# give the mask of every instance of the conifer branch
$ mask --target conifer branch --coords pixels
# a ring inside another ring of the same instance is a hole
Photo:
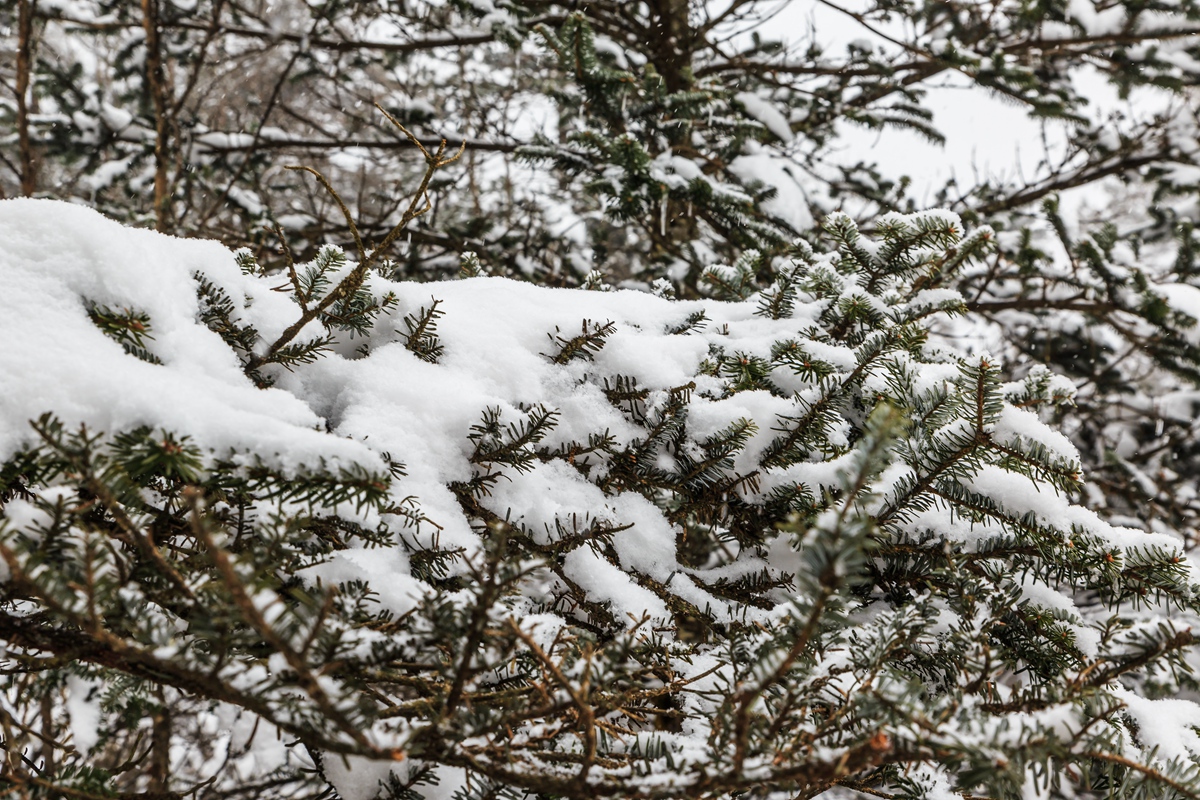
[[[539,662],[551,675],[556,683],[569,695],[578,715],[578,724],[584,731],[584,749],[579,771],[574,780],[581,790],[587,787],[587,776],[596,761],[597,738],[596,731],[597,725],[596,714],[587,696],[590,683],[588,669],[591,659],[590,649],[584,657],[584,676],[577,689],[576,683],[565,676],[558,665],[549,657],[529,634],[522,630],[514,619],[509,618],[508,625],[513,634],[522,641]]]
[[[296,674],[299,685],[317,705],[322,714],[365,752],[399,761],[405,759],[405,752],[397,748],[380,748],[373,744],[358,727],[341,712],[311,671],[301,652],[293,649],[287,641],[280,637],[258,609],[224,549],[218,546],[203,521],[201,510],[201,497],[199,491],[185,491],[185,500],[189,504],[192,533],[204,546],[207,557],[212,560],[218,574],[245,620],[272,649],[284,657],[288,665]]]
[[[366,250],[352,215],[344,200],[325,176],[311,166],[289,165],[284,169],[296,171],[302,171],[315,176],[336,204],[341,212],[354,242],[360,267],[366,264],[368,259]]]
[[[1084,757],[1120,766],[1143,775],[1147,778],[1168,787],[1183,797],[1193,800],[1200,800],[1200,793],[1189,785],[1176,780],[1159,770],[1117,754],[1093,750],[1080,754]]]
[[[255,374],[264,365],[276,361],[284,350],[308,323],[326,313],[336,302],[344,302],[357,293],[365,281],[369,270],[382,253],[386,252],[410,222],[429,211],[432,207],[427,191],[430,182],[436,171],[456,162],[465,150],[465,141],[460,147],[457,153],[449,158],[445,156],[447,144],[443,139],[435,152],[430,153],[419,140],[397,120],[376,103],[381,113],[421,151],[426,161],[426,170],[418,188],[404,215],[379,244],[368,253],[347,205],[333,186],[319,171],[307,166],[290,166],[285,169],[304,171],[316,177],[341,210],[355,244],[359,262],[323,299],[305,309],[299,319],[285,330],[267,349],[264,354],[254,354],[245,362],[244,371],[248,374]]]

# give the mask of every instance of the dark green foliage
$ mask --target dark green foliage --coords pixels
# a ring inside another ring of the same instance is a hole
[[[460,262],[460,277],[465,278],[478,277],[486,274],[478,256],[476,253],[467,251],[462,254]]]
[[[218,768],[223,798],[259,790],[315,799],[355,774],[380,775],[379,796],[419,797],[440,780],[462,794],[576,798],[643,795],[658,800],[814,795],[849,790],[915,799],[937,791],[1019,800],[1032,780],[1048,783],[1050,798],[1193,797],[1200,774],[1186,753],[1157,758],[1144,704],[1193,692],[1199,592],[1184,545],[1166,534],[1117,527],[1081,503],[1084,466],[1076,450],[1044,422],[1069,412],[1076,387],[1042,366],[1013,381],[997,357],[952,346],[957,319],[993,301],[982,291],[968,301],[952,287],[977,279],[996,239],[987,229],[965,236],[945,213],[886,218],[873,239],[842,215],[828,219],[831,253],[797,242],[785,264],[750,253],[715,284],[730,299],[683,302],[644,296],[621,313],[629,328],[584,321],[578,336],[557,335],[539,360],[536,343],[516,345],[545,383],[515,390],[453,383],[457,363],[419,369],[435,397],[475,390],[484,412],[473,426],[458,401],[403,435],[412,472],[358,429],[371,468],[340,456],[295,463],[270,452],[201,449],[191,432],[136,426],[106,434],[41,418],[35,441],[0,464],[1,638],[6,646],[5,698],[33,722],[7,736],[43,763],[0,763],[0,777],[44,795],[141,796],[151,780],[179,794],[185,780],[164,774],[153,741],[212,749],[220,759],[241,757],[205,732],[228,724],[253,742],[254,765]],[[275,370],[314,361],[336,346],[346,360],[284,384],[327,383],[303,398],[329,409],[326,432],[301,431],[343,453],[335,416],[355,418],[354,395],[396,361],[344,350],[383,316],[389,294],[377,301],[350,264],[328,248],[303,269],[251,270],[249,277],[291,292],[302,314],[274,343],[261,341],[251,324],[257,310],[197,276],[200,317],[261,387]],[[1187,321],[1154,298],[1171,291],[1124,270],[1110,231],[1074,241],[1078,259],[1151,330],[1187,332]],[[437,301],[389,324],[415,355],[434,362],[442,348]],[[505,308],[522,343],[539,339],[537,316]],[[455,314],[491,297],[477,284],[456,286]],[[99,721],[94,746],[74,730],[85,703]],[[603,348],[660,346],[662,362]],[[101,317],[127,335],[132,313]],[[667,381],[646,363],[687,370]],[[555,293],[586,308],[596,295]],[[636,376],[606,371],[625,356]],[[279,749],[307,754],[258,764]],[[327,331],[313,340],[298,335],[309,323]],[[426,413],[423,397],[396,411]]]
[[[199,319],[211,330],[219,335],[226,344],[243,358],[247,357],[252,351],[259,338],[259,334],[252,326],[240,324],[237,318],[235,304],[225,291],[215,285],[202,274],[197,273],[193,276],[197,284],[197,294],[200,304]]]
[[[525,412],[525,418],[517,422],[503,424],[500,408],[489,408],[485,410],[481,422],[472,426],[467,438],[474,444],[474,451],[470,457],[472,463],[483,467],[489,471],[496,466],[509,466],[520,472],[529,469],[538,460],[533,446],[541,442],[557,423],[558,412],[543,406],[537,406]]]
[[[337,297],[318,318],[327,330],[337,330],[349,332],[352,337],[365,337],[373,327],[379,316],[395,305],[397,300],[393,294],[377,299],[365,283],[359,283],[347,294]],[[336,283],[344,279],[347,268],[346,254],[339,248],[327,246],[321,248],[313,261],[302,266],[295,282],[293,298],[303,309],[319,304],[329,295]],[[290,363],[311,363],[296,356]]]
[[[150,319],[147,314],[131,309],[112,309],[106,306],[89,303],[87,307],[89,319],[106,335],[123,346],[125,352],[151,364],[163,363],[147,346],[147,342],[153,339]]]
[[[556,329],[555,334],[548,334],[553,345],[557,348],[557,352],[546,356],[555,363],[562,365],[576,359],[589,360],[604,347],[607,338],[616,332],[615,322],[609,321],[598,325],[589,320],[583,320],[580,335],[565,339]]]
[[[665,332],[672,335],[681,335],[701,331],[707,326],[708,320],[706,312],[702,310],[691,313],[679,323],[674,325],[670,325]]]
[[[702,282],[709,288],[714,297],[721,300],[732,301],[744,300],[758,290],[757,282],[758,274],[765,266],[763,255],[757,251],[752,250],[745,253],[731,266],[711,266],[704,271],[701,277]]]
[[[722,359],[720,371],[722,376],[730,382],[730,390],[735,392],[752,389],[762,389],[771,390],[770,375],[773,367],[770,362],[760,357],[740,352],[736,352]]]
[[[399,335],[404,336],[405,347],[420,359],[430,363],[437,363],[444,349],[437,336],[437,321],[444,313],[438,308],[440,300],[433,299],[428,309],[422,307],[413,314],[405,315],[403,322],[406,330]]]
[[[625,418],[594,429],[528,397],[487,398],[482,420],[443,449],[465,462],[423,486],[464,517],[443,529],[395,486],[404,470],[388,456],[385,474],[331,460],[283,470],[269,453],[200,451],[188,432],[139,427],[102,434],[39,420],[39,442],[0,463],[1,637],[5,644],[2,786],[14,796],[92,798],[328,797],[337,763],[360,773],[402,755],[382,794],[413,799],[461,773],[456,797],[798,797],[1163,799],[1197,797],[1196,759],[1157,751],[1141,702],[1195,696],[1197,595],[1186,554],[1199,520],[1195,308],[1195,133],[1186,98],[1195,79],[1192,4],[1099,4],[1119,25],[1092,25],[1086,3],[1037,2],[981,8],[884,1],[847,11],[865,27],[897,32],[894,53],[852,42],[841,55],[801,36],[788,47],[761,31],[729,40],[708,24],[713,3],[283,3],[278,27],[250,3],[21,3],[0,10],[0,35],[11,37],[17,8],[36,8],[32,120],[0,106],[0,189],[13,196],[31,131],[37,192],[70,194],[127,219],[253,246],[236,256],[239,269],[293,295],[300,320],[275,341],[262,340],[248,304],[198,273],[199,315],[261,388],[360,339],[358,357],[393,335],[430,364],[443,356],[438,300],[397,320],[366,278],[502,274],[554,285],[651,286],[660,297],[715,297],[665,327],[709,356],[682,378],[604,374],[597,352],[626,342],[611,322],[553,335],[545,360]],[[1067,159],[1026,186],[956,184],[942,203],[997,225],[967,233],[951,215],[887,213],[912,206],[891,165],[828,163],[844,125],[905,128],[940,142],[922,93],[951,73],[1039,117],[1071,121]],[[431,145],[447,129],[481,137],[463,174],[439,175],[429,212],[393,256],[368,263],[361,243],[391,237],[415,149],[365,131],[358,101],[386,94],[389,111]],[[1074,78],[1082,62],[1126,95],[1152,85],[1183,92],[1173,111],[1103,129]],[[1062,217],[1053,199],[1034,220],[1020,210],[1063,189],[1114,177],[1146,192],[1090,227]],[[281,131],[341,156],[333,179],[364,223],[278,170]],[[91,306],[91,321],[132,356],[157,365],[150,317],[134,308]],[[593,506],[537,525],[498,489],[546,478],[545,506],[587,496]],[[512,141],[505,110],[541,93],[555,103],[557,126],[532,143]],[[72,736],[79,681],[100,686],[100,737],[90,754]],[[596,590],[616,573],[667,609],[655,620],[624,618],[621,601]],[[161,33],[172,95],[160,110],[148,76],[147,30]],[[301,258],[274,265],[262,223],[285,214]],[[798,183],[782,220],[775,189],[733,169],[742,157]],[[558,176],[523,185],[492,165],[512,150]],[[676,547],[634,559],[623,543],[660,525]],[[290,764],[256,770],[247,736],[299,755]],[[464,45],[455,81],[423,59],[449,52],[447,35]],[[357,560],[353,579],[316,579],[312,570]],[[566,236],[545,211],[562,207],[586,235]],[[166,171],[166,211],[149,198],[156,168]],[[730,330],[752,315],[763,336],[735,341]],[[782,128],[755,118],[755,98],[778,111]],[[313,401],[334,429],[339,400]],[[357,242],[355,265],[325,237]],[[406,36],[372,50],[378,29]],[[1037,421],[1070,435],[1077,454]],[[822,230],[803,228],[808,203]],[[438,189],[466,185],[462,201]]]
[[[759,246],[779,250],[786,239],[786,227],[761,212],[755,204],[774,195],[772,190],[752,186],[736,193],[715,185],[714,178],[743,183],[728,171],[711,167],[734,159],[749,140],[774,138],[731,99],[736,88],[716,80],[696,80],[688,69],[664,76],[650,63],[640,70],[618,69],[607,63],[598,50],[593,25],[586,13],[573,13],[556,29],[541,24],[536,29],[569,81],[551,94],[559,106],[566,135],[557,143],[543,137],[517,151],[521,157],[534,163],[548,163],[564,174],[580,178],[582,191],[597,199],[613,226],[637,225],[646,239],[634,259],[634,273],[643,272],[648,279],[660,276],[662,267],[671,259],[683,259],[691,265],[684,286],[690,294],[703,267],[689,239],[707,240],[711,236],[701,229],[716,231],[716,237],[743,247]],[[709,164],[704,170],[690,161],[694,142],[703,138]],[[671,156],[683,153],[689,166],[675,165],[668,177],[663,171]]]

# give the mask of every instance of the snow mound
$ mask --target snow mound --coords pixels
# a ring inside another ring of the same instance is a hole
[[[354,465],[382,472],[385,453],[404,461],[406,474],[393,487],[396,501],[417,497],[422,514],[435,525],[440,545],[475,552],[480,542],[449,485],[472,477],[470,432],[487,409],[495,409],[503,425],[520,421],[535,406],[554,410],[556,425],[541,445],[552,450],[606,431],[620,447],[644,433],[600,389],[605,380],[633,379],[653,404],[675,387],[695,385],[692,413],[713,432],[747,414],[747,396],[721,399],[723,379],[698,373],[714,347],[766,357],[781,334],[814,323],[802,306],[794,318],[770,323],[754,315],[754,304],[673,301],[634,291],[597,292],[539,287],[503,278],[480,278],[433,284],[395,283],[371,276],[371,291],[395,294],[399,303],[371,334],[291,373],[278,368],[275,387],[260,390],[244,375],[232,350],[200,319],[196,276],[201,275],[233,299],[238,314],[270,342],[300,315],[294,302],[278,289],[287,277],[244,275],[231,251],[215,242],[187,240],[123,226],[83,207],[38,199],[0,202],[0,274],[7,292],[0,330],[8,346],[0,350],[0,384],[22,388],[0,395],[0,461],[35,441],[29,422],[50,411],[68,426],[113,433],[141,426],[189,435],[195,444],[219,457],[241,454],[286,471]],[[613,542],[620,566],[668,584],[676,570],[676,529],[653,504],[637,493],[605,494],[560,461],[508,473],[485,501],[490,513],[549,536],[560,526],[585,526],[606,519],[624,528]],[[564,566],[568,575],[610,603],[618,620],[668,615],[664,602],[586,546],[574,551]],[[89,308],[141,311],[149,320],[146,347],[161,363],[149,363],[128,353],[89,319]],[[402,319],[439,300],[438,334],[445,349],[437,364],[425,362],[404,346]],[[584,321],[616,326],[603,349],[590,358],[555,364],[556,342],[579,335]],[[355,566],[353,554],[340,554],[318,572],[336,581],[374,572]],[[682,590],[700,607],[724,608],[724,603],[685,582]],[[684,335],[670,332],[701,311],[707,317],[700,330]],[[760,424],[757,451],[766,445],[773,419]],[[402,614],[413,601],[397,595],[389,605]],[[781,412],[791,404],[777,400],[764,406]],[[315,321],[301,336],[321,330]]]
[[[3,311],[0,315],[0,385],[21,388],[0,393],[0,459],[32,441],[29,421],[50,410],[69,424],[110,432],[141,426],[188,432],[199,445],[215,451],[250,450],[284,468],[325,461],[383,467],[376,455],[362,445],[319,432],[323,421],[296,395],[278,390],[259,391],[245,378],[232,351],[200,321],[194,274],[200,272],[251,307],[263,330],[287,325],[295,315],[291,302],[270,290],[269,282],[242,276],[229,250],[216,242],[177,239],[149,231],[125,228],[89,209],[61,202],[23,199],[0,202],[0,285],[4,287]],[[130,356],[89,319],[88,308],[135,309],[148,315],[152,324],[150,349],[163,363],[158,366]]]

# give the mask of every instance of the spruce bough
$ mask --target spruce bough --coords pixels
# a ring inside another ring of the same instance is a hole
[[[966,347],[975,317],[955,287],[961,273],[995,246],[990,229],[965,233],[953,214],[882,216],[870,237],[836,213],[824,221],[825,253],[802,241],[768,271],[757,253],[700,276],[712,300],[678,302],[634,293],[542,289],[484,276],[414,287],[363,274],[354,298],[296,335],[305,357],[271,363],[260,357],[282,324],[236,288],[281,283],[306,310],[358,269],[346,256],[325,249],[292,280],[241,257],[243,285],[199,271],[181,274],[198,298],[196,319],[265,392],[290,392],[325,410],[329,441],[351,436],[378,450],[378,468],[335,459],[296,466],[255,448],[253,430],[230,452],[203,445],[200,433],[149,426],[99,432],[50,407],[20,449],[0,454],[0,555],[4,560],[0,636],[5,641],[4,782],[25,797],[318,797],[331,786],[349,800],[457,791],[460,797],[811,797],[841,789],[888,797],[1195,797],[1200,791],[1193,693],[1197,599],[1190,560],[1175,536],[1116,527],[1077,503],[1085,478],[1075,448],[1042,420],[1073,399],[1072,385],[1041,367],[1007,382],[995,357]],[[364,421],[355,406],[370,389],[420,411],[395,375],[437,398],[467,356],[472,314],[505,320],[491,358],[537,378],[539,389],[505,381],[459,387],[479,407],[452,439],[433,429],[409,433],[446,454],[444,470],[419,453],[381,451],[399,417]],[[130,304],[80,303],[79,314],[150,370],[173,369],[164,320]],[[587,310],[569,324],[535,330],[537,306]],[[335,377],[354,389],[330,400]]]

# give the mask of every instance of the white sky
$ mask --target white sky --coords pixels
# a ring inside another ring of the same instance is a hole
[[[920,206],[934,203],[934,192],[953,176],[962,187],[969,187],[986,177],[1031,181],[1037,174],[1048,144],[1051,148],[1062,147],[1066,130],[1063,123],[1031,120],[1020,108],[981,89],[968,86],[965,77],[947,74],[934,79],[923,105],[934,113],[933,126],[946,136],[945,146],[934,145],[915,133],[891,129],[880,133],[847,124],[837,145],[847,163],[876,161],[884,175],[895,179],[907,174],[913,181],[910,193]],[[780,0],[780,11],[763,30],[765,35],[781,36],[785,41],[798,41],[813,29],[829,55],[839,54],[850,41],[875,38],[855,20],[814,0]],[[1089,112],[1101,117],[1118,108],[1130,110],[1100,78],[1084,74],[1078,80],[1086,83],[1087,94],[1101,102]],[[1161,103],[1144,95],[1138,99],[1141,108]]]

